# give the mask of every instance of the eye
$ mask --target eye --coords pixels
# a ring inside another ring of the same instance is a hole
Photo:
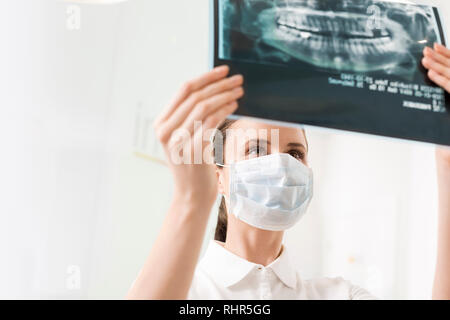
[[[247,151],[247,155],[251,156],[252,157],[258,157],[262,155],[267,155],[267,151],[265,147],[261,144],[257,143],[250,145]]]
[[[289,154],[298,160],[302,161],[305,160],[305,155],[306,157],[305,153],[299,150],[291,150],[287,153]]]

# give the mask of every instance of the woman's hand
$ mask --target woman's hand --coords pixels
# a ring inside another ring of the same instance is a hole
[[[128,299],[187,299],[189,291],[199,256],[211,208],[217,196],[217,184],[214,167],[209,160],[211,148],[207,149],[210,143],[208,135],[230,114],[238,107],[237,100],[243,96],[243,76],[227,77],[230,68],[222,66],[198,78],[186,83],[154,124],[157,135],[164,148],[170,169],[174,176],[175,194],[160,231],[154,243],[145,264],[127,295]]]
[[[175,190],[174,201],[186,201],[192,204],[198,203],[203,206],[211,207],[217,196],[217,183],[214,169],[210,152],[210,139],[211,133],[226,117],[234,112],[238,106],[237,100],[243,96],[243,77],[238,75],[226,79],[230,69],[226,66],[221,66],[197,78],[185,83],[165,110],[155,122],[154,126],[158,139],[162,143],[174,180]]]
[[[436,268],[433,292],[433,299],[443,299],[450,300],[450,225],[450,147],[439,147],[436,151],[436,157],[439,207],[438,224],[438,239]]]
[[[424,58],[422,59],[422,63],[425,68],[428,69],[428,77],[435,83],[441,87],[449,93],[450,93],[450,49],[436,43],[433,50],[427,46],[424,50]],[[438,163],[440,166],[443,165],[448,164],[448,170],[450,170],[450,152],[449,148],[438,148],[436,154]]]
[[[450,50],[443,46],[439,44],[435,44],[433,49],[426,47],[424,50],[424,58],[422,59],[422,63],[425,68],[428,69],[428,77],[434,82],[445,90],[450,94]]]
[[[437,174],[439,197],[438,248],[435,277],[433,291],[433,299],[450,299],[450,198],[450,147],[438,147],[436,151]],[[434,49],[429,48],[425,48],[424,53],[424,57],[422,62],[425,68],[429,69],[428,74],[430,79],[445,90],[450,93],[450,50],[439,44],[435,44]]]
[[[438,147],[436,151],[436,156],[439,167],[443,168],[441,169],[444,170],[448,170],[450,176],[450,147]],[[449,183],[450,185],[450,180]],[[449,196],[450,198],[450,193]]]

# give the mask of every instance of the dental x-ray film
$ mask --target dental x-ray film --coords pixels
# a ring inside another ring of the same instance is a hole
[[[385,1],[369,0],[214,0],[214,65],[229,64],[232,73],[244,74],[245,80],[245,95],[234,117],[244,116],[300,124],[317,126],[419,141],[450,145],[450,100],[445,91],[430,81],[421,63],[424,46],[432,47],[435,42],[446,45],[444,30],[438,8],[430,6]]]

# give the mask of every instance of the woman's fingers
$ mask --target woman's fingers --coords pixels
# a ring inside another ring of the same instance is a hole
[[[237,75],[230,78],[224,79],[211,84],[198,91],[192,93],[173,113],[167,120],[161,123],[158,136],[162,142],[166,141],[170,138],[171,132],[183,125],[186,121],[186,119],[203,120],[204,116],[203,116],[194,110],[201,108],[207,109],[210,104],[216,105],[215,100],[225,96],[235,88],[239,88],[243,82],[243,76]]]
[[[430,58],[439,63],[450,68],[450,58],[448,58],[442,54],[439,53],[435,51],[428,47],[427,46],[424,50],[424,55],[426,58]]]
[[[422,63],[425,68],[429,69],[428,73],[428,77],[435,83],[441,87],[445,90],[450,93],[450,50],[445,47],[441,45],[436,43],[434,46],[434,50],[430,48],[424,48],[424,58],[422,59]]]
[[[429,78],[438,85],[450,93],[450,79],[440,74],[433,70],[429,70],[428,75]]]
[[[206,118],[204,126],[206,130],[210,129],[214,129],[218,127],[227,117],[235,112],[238,107],[238,101],[234,101],[220,108],[216,112],[211,114]]]
[[[175,96],[172,101],[156,120],[154,126],[156,127],[167,120],[186,98],[187,98],[194,92],[212,83],[224,78],[228,75],[229,71],[229,67],[225,65],[218,67],[207,73],[197,78],[192,80],[185,83]]]
[[[234,89],[234,88],[242,85],[243,83],[243,76],[241,75],[236,75],[229,78],[225,79],[224,79],[215,83],[211,84],[203,89],[198,93],[199,97],[200,97],[199,100],[204,100],[215,95],[227,90]]]
[[[173,113],[169,119],[168,118],[164,124],[167,131],[172,131],[181,126],[186,119],[192,112],[196,106],[205,103],[205,101],[215,96],[238,87],[242,85],[243,81],[243,77],[240,75],[235,75],[235,76],[218,81],[207,86],[202,89],[191,94]],[[197,119],[202,121],[202,118]]]
[[[180,128],[183,130],[186,130],[192,133],[194,129],[195,121],[202,121],[206,121],[207,117],[215,113],[224,106],[225,106],[236,101],[242,97],[244,93],[243,87],[238,87],[233,89],[211,97],[199,103],[189,115],[185,120]]]
[[[195,151],[195,144],[198,144],[202,150],[204,146],[203,144],[205,140],[205,134],[208,134],[208,130],[217,128],[218,125],[226,119],[226,117],[233,113],[238,107],[238,101],[232,101],[228,103],[217,108],[215,112],[210,113],[204,120],[200,122],[200,126],[196,127],[195,121],[190,121],[182,127],[177,130],[175,130],[168,143],[170,150],[175,146],[180,146],[179,148],[186,143],[189,142],[189,150],[193,147]]]
[[[450,79],[450,67],[444,65],[438,62],[430,57],[424,57],[422,61],[425,68],[432,70],[440,74],[445,77]]]
[[[450,59],[450,49],[449,49],[442,45],[437,43],[434,44],[434,49],[439,53]]]

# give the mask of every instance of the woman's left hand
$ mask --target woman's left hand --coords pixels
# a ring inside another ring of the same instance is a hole
[[[448,271],[450,270],[450,147],[438,147],[436,151],[437,175],[439,195],[438,244],[436,268],[433,290],[433,299],[450,299],[450,275]],[[422,63],[428,70],[428,75],[430,79],[449,93],[450,93],[450,50],[439,44],[434,44],[434,50],[428,47],[424,49],[424,56]]]
[[[425,68],[428,69],[428,77],[434,82],[445,90],[450,94],[450,50],[445,47],[441,45],[436,43],[433,49],[429,47],[425,47],[424,52],[424,58],[422,59],[422,63]]]
[[[441,87],[449,93],[450,93],[450,50],[444,46],[436,43],[433,49],[429,47],[426,47],[423,52],[425,57],[422,59],[422,63],[425,68],[428,69],[428,77],[435,83]],[[438,148],[437,155],[437,161],[442,165],[448,164],[448,170],[450,170],[450,148]]]

